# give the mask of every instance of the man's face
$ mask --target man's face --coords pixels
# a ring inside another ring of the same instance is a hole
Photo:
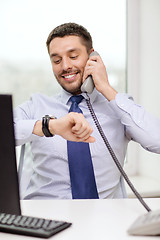
[[[82,80],[85,66],[89,56],[86,47],[83,45],[79,36],[67,36],[60,38],[61,37],[54,38],[51,42],[49,46],[49,53],[51,60],[53,71],[56,78],[59,83],[62,87],[62,88],[71,93],[75,95],[81,93],[80,88],[82,84]]]

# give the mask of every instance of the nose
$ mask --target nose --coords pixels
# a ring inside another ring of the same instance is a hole
[[[72,68],[72,63],[70,58],[66,57],[64,57],[62,61],[62,64],[63,70],[67,71],[68,70]]]

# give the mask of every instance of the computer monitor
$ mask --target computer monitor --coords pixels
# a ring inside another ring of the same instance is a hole
[[[18,179],[16,161],[15,142],[14,133],[13,117],[12,100],[12,96],[10,95],[6,95],[0,94],[0,212],[15,214],[20,215],[21,213],[20,205],[19,190]]]

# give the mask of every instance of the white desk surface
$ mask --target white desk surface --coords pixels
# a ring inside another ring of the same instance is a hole
[[[29,215],[39,217],[48,218],[56,220],[64,220],[73,223],[71,227],[53,236],[48,239],[61,240],[122,240],[128,239],[143,240],[160,239],[160,237],[140,237],[130,236],[126,233],[128,228],[139,215],[146,213],[146,211],[137,199],[107,199],[105,200],[39,200],[29,200],[21,201],[22,213],[24,215]],[[0,233],[0,239],[4,240],[8,239],[13,240],[22,240],[39,239],[37,238],[19,235],[15,235],[6,233]],[[154,198],[150,199],[144,199],[152,210],[160,209],[160,198]]]

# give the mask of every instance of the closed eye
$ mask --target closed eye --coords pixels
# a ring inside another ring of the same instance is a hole
[[[59,60],[54,60],[52,61],[56,64],[59,64],[61,61],[61,59],[57,59]]]
[[[60,60],[56,60],[58,61],[55,61],[53,62],[57,64],[60,63]]]
[[[74,56],[70,56],[71,59],[77,59],[78,57],[78,55]]]

